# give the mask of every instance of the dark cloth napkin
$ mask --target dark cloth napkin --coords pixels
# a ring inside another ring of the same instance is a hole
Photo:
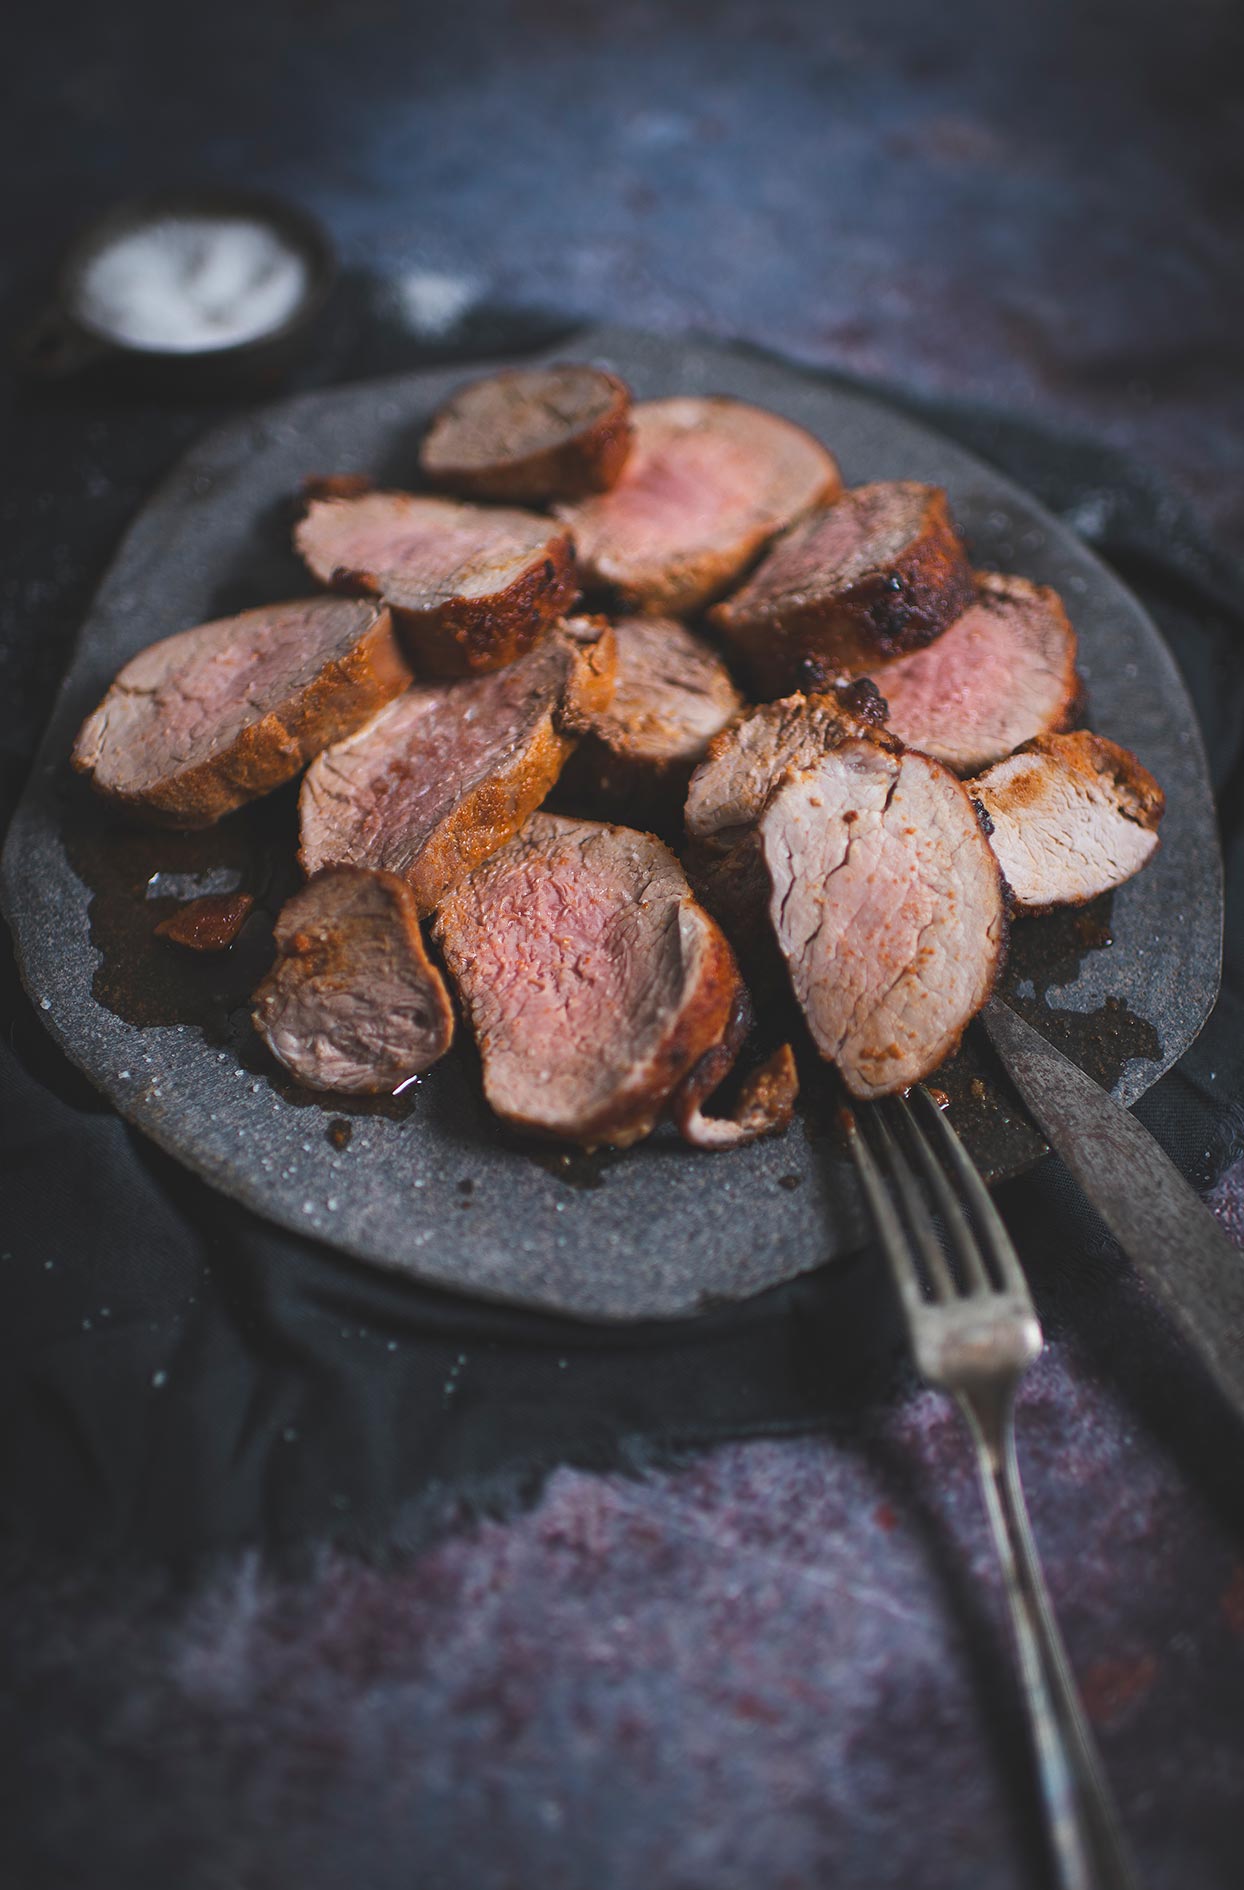
[[[902,1353],[882,1273],[857,1257],[735,1309],[685,1324],[606,1330],[479,1304],[385,1277],[266,1224],[178,1168],[105,1107],[46,1038],[6,956],[2,986],[9,1023],[0,1050],[0,1304],[6,1413],[0,1432],[0,1528],[48,1547],[188,1562],[249,1540],[287,1549],[331,1535],[369,1549],[416,1542],[460,1512],[515,1503],[559,1462],[602,1467],[651,1460],[699,1441],[817,1427],[886,1392]],[[1224,994],[1199,1043],[1137,1110],[1193,1182],[1209,1184],[1240,1151],[1244,1087],[1244,573],[1208,543],[1189,509],[1144,470],[1110,452],[998,414],[887,395],[999,466],[1085,536],[1150,608],[1175,651],[1198,706],[1219,798],[1229,893]],[[39,642],[40,588],[54,567],[60,613],[83,600],[103,549],[89,514],[65,517],[80,482],[73,449],[100,457],[114,445],[118,464],[99,473],[114,514],[205,417],[104,403],[94,417],[27,404],[21,430],[43,447],[40,493],[16,552],[30,609],[23,646],[6,648],[5,763],[14,786],[33,749],[47,695],[49,647]],[[1033,1266],[1107,1252],[1106,1235],[1057,1163],[1048,1161],[1001,1196]],[[505,335],[479,338],[498,353]]]

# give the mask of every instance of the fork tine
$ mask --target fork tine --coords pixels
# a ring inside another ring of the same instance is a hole
[[[1004,1287],[1032,1307],[1031,1295],[1023,1269],[1005,1226],[979,1173],[967,1154],[957,1133],[922,1087],[918,1091],[926,1115],[936,1122],[935,1134],[939,1137],[948,1160],[977,1218]]]
[[[893,1180],[899,1191],[908,1229],[928,1272],[935,1300],[946,1301],[957,1297],[957,1288],[939,1241],[924,1198],[909,1163],[884,1114],[878,1108],[871,1117]]]
[[[906,1098],[900,1096],[896,1100],[910,1140],[917,1154],[949,1234],[953,1249],[961,1263],[970,1286],[977,1290],[992,1290],[992,1284],[978,1242],[962,1205],[915,1114]]]
[[[855,1111],[851,1110],[846,1116],[848,1139],[872,1217],[911,1331],[924,1303],[924,1296],[904,1228],[871,1149],[857,1122]]]

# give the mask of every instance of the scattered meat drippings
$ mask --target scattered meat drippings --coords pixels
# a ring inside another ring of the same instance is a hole
[[[233,945],[254,905],[254,896],[247,891],[202,896],[183,905],[174,913],[160,921],[155,928],[156,934],[179,946],[198,952],[223,952]]]

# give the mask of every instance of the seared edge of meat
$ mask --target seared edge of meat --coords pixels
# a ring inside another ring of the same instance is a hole
[[[1161,787],[1131,752],[1089,730],[1038,737],[965,785],[986,815],[991,844],[1009,887],[1017,914],[1035,915],[1068,905],[1080,905],[1132,878],[1152,857],[1159,845],[1158,829],[1166,803]]]
[[[395,638],[390,613],[377,603],[317,597],[261,608],[194,627],[149,646],[126,664],[76,737],[70,761],[101,795],[149,824],[188,829],[206,828],[244,804],[281,786],[324,748],[354,731],[410,684],[410,671]]]
[[[315,876],[284,905],[275,925],[276,962],[255,993],[253,1022],[271,1051],[299,1083],[316,1090],[361,1094],[390,1092],[430,1067],[449,1047],[453,1034],[453,1012],[443,978],[427,954],[414,898],[405,883],[392,874],[336,865]]]
[[[632,444],[630,389],[618,376],[585,364],[564,364],[546,368],[516,369],[471,382],[456,391],[431,421],[420,451],[421,469],[429,485],[472,498],[524,504],[571,501],[612,488],[620,475]]]
[[[783,1133],[789,1126],[800,1087],[792,1045],[783,1044],[741,1084],[732,1112],[725,1116],[706,1116],[701,1107],[731,1072],[738,1053],[738,1043],[729,1037],[721,1046],[709,1051],[678,1085],[671,1098],[669,1112],[685,1141],[699,1149],[715,1152],[739,1147],[767,1135]]]
[[[741,590],[714,607],[709,618],[742,654],[762,693],[772,696],[813,681],[819,687],[837,670],[858,674],[935,639],[971,602],[976,588],[973,573],[942,488],[895,480],[857,487],[802,519],[773,544]]]
[[[797,998],[819,1052],[836,1065],[850,1093],[865,1099],[900,1091],[933,1072],[956,1049],[965,1029],[992,991],[1005,954],[1007,919],[1002,875],[963,785],[940,764],[918,753],[894,754],[872,741],[852,739],[825,755],[810,768],[790,772],[767,805],[758,829],[771,882],[770,917]]]
[[[380,596],[387,605],[418,674],[433,676],[471,675],[503,667],[531,648],[543,630],[570,605],[579,587],[570,532],[546,518],[520,510],[482,507],[424,495],[366,490],[352,497],[313,497],[294,532],[295,548],[317,580],[342,593]]]
[[[308,770],[300,794],[300,863],[307,874],[337,861],[395,871],[410,885],[422,914],[433,912],[450,888],[500,848],[546,798],[586,726],[609,703],[617,664],[613,631],[603,619],[573,618],[554,628],[538,646],[504,671],[462,681],[418,684],[349,740],[330,749]],[[455,780],[454,736],[469,727],[477,744],[461,777]]]

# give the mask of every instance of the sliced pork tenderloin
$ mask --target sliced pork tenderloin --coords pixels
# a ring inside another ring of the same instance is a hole
[[[632,616],[614,621],[618,673],[610,706],[591,719],[587,734],[567,769],[564,788],[586,806],[613,814],[634,825],[662,825],[678,814],[692,773],[713,739],[742,710],[742,698],[716,651],[673,618]]]
[[[374,603],[321,597],[264,607],[197,626],[151,645],[126,664],[77,735],[71,761],[101,795],[148,823],[175,828],[201,829],[288,781],[320,750],[356,729],[410,684],[410,671],[396,642],[389,611]]]
[[[579,618],[555,627],[537,646],[506,669],[466,681],[417,684],[348,741],[327,750],[306,775],[300,795],[301,864],[308,875],[333,862],[393,871],[410,885],[421,913],[432,912],[449,888],[494,853],[544,800],[590,719],[606,707],[612,694],[616,655],[613,633],[603,620]]]
[[[1003,884],[997,863],[963,785],[940,764],[919,753],[895,754],[874,740],[853,739],[840,744],[809,768],[787,775],[760,818],[759,833],[771,885],[770,917],[794,990],[819,1052],[836,1065],[850,1093],[864,1100],[900,1091],[935,1071],[955,1051],[965,1028],[990,995],[1004,957],[1007,926]]]
[[[665,1113],[680,1085],[723,1043],[737,1048],[740,1012],[745,996],[733,954],[722,932],[696,902],[675,857],[655,838],[628,829],[540,814],[446,898],[438,911],[434,930],[480,1047],[487,1100],[499,1116],[522,1130],[587,1146],[627,1146],[647,1135]],[[749,1117],[722,1139],[731,1146],[782,1122],[790,1099],[778,1081],[769,1117],[763,1114],[763,1097],[748,1096]],[[699,1113],[703,1087],[683,1095],[681,1111],[693,1140],[707,1141]],[[727,1073],[720,1060],[710,1067],[717,1082]]]
[[[1131,752],[1089,731],[1039,737],[965,785],[987,817],[990,841],[1010,889],[1017,914],[1037,914],[1061,906],[1078,906],[1126,881],[1142,869],[1159,847],[1158,828],[1166,804],[1160,786]]]
[[[302,1084],[311,1089],[347,1093],[391,1093],[427,1069],[450,1047],[454,1016],[443,978],[427,954],[414,897],[404,882],[392,874],[339,865],[317,875],[285,904],[275,924],[276,962],[255,994],[253,1024],[278,1060]]]
[[[834,458],[807,432],[776,415],[728,398],[679,397],[637,404],[632,411],[635,444],[613,491],[556,510],[573,532],[584,582],[610,591],[623,606],[682,616],[698,609],[733,585],[771,538],[817,504],[829,501],[842,489]]]
[[[389,607],[418,673],[436,676],[466,675],[503,667],[532,646],[546,626],[572,601],[577,585],[571,540],[565,529],[536,514],[397,492],[365,492],[353,497],[313,497],[295,531],[295,546],[315,578],[333,589],[380,596]]]
[[[963,776],[978,773],[1036,736],[1065,729],[1078,711],[1082,691],[1076,669],[1077,641],[1057,593],[1018,577],[980,574],[978,598],[933,645],[870,672],[888,705],[888,727],[907,745],[933,756]]]
[[[743,588],[714,608],[711,619],[743,657],[760,693],[771,696],[805,685],[810,665],[822,677],[839,671],[855,675],[932,641],[970,604],[976,587],[968,557],[951,519],[944,490],[911,482],[885,482],[858,487],[804,518],[775,543]]]
[[[631,391],[617,376],[584,363],[506,371],[465,385],[434,416],[421,448],[420,464],[428,485],[466,497],[523,505],[575,500],[610,489],[619,477],[631,446]]]
[[[715,739],[691,780],[685,810],[687,871],[699,897],[726,928],[751,980],[766,987],[785,980],[768,921],[770,884],[758,831],[760,817],[787,772],[808,768],[847,740],[873,741],[887,752],[896,752],[900,744],[876,725],[886,706],[869,687],[847,685],[835,691],[809,697],[799,693],[754,708]]]

